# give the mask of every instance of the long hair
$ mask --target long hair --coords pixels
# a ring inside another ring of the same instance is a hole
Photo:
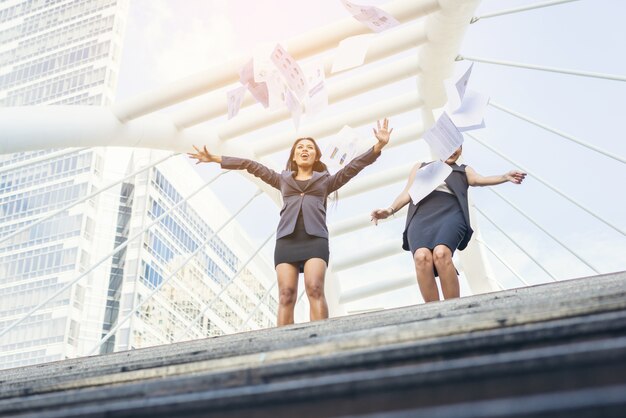
[[[312,166],[313,171],[322,172],[328,172],[328,168],[325,163],[321,162],[322,153],[320,148],[314,139],[309,137],[303,137],[295,140],[292,146],[286,165],[286,170],[293,172],[294,177],[298,171],[298,166],[294,160],[295,150],[299,142],[304,140],[308,140],[312,142],[314,146],[316,153],[316,160]],[[335,205],[338,200],[338,194],[336,190],[332,195],[331,202],[332,200]]]
[[[291,171],[297,174],[298,167],[294,160],[295,150],[299,142],[304,140],[308,140],[312,142],[314,146],[316,153],[316,160],[313,166],[313,171],[322,172],[328,171],[326,164],[321,161],[322,152],[318,145],[314,139],[309,137],[305,137],[301,138],[298,138],[293,144],[287,161],[286,168],[287,171]]]

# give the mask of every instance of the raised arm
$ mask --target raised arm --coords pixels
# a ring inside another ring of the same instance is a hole
[[[415,178],[417,172],[423,163],[418,163],[412,168],[405,187],[388,208],[374,210],[371,214],[371,219],[377,226],[378,220],[385,219],[399,211],[403,207],[410,202],[411,199],[409,194],[409,190]]]
[[[275,188],[280,190],[280,174],[262,164],[256,162],[248,159],[233,157],[215,155],[210,153],[204,145],[202,151],[195,146],[193,146],[197,153],[188,153],[188,156],[197,160],[196,164],[203,162],[208,163],[212,162],[220,164],[223,169],[243,169],[247,171],[251,174],[259,178],[266,183]]]
[[[377,121],[378,130],[374,128],[374,134],[378,142],[368,151],[355,158],[343,168],[330,177],[329,183],[328,194],[340,188],[367,166],[371,164],[380,156],[382,149],[389,141],[390,136],[393,129],[389,130],[388,127],[388,119],[384,118],[382,127],[380,121]]]
[[[501,184],[507,182],[511,182],[515,184],[521,184],[527,174],[518,170],[513,170],[501,175],[487,176],[483,176],[467,165],[465,169],[467,179],[470,186],[488,186]]]

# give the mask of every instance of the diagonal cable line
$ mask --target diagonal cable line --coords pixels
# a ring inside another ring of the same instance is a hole
[[[62,288],[30,310],[26,315],[0,331],[0,337],[1,337],[27,319],[36,312],[66,290],[75,284],[81,279],[90,273],[102,263],[129,245],[129,243],[141,236],[150,228],[156,224],[192,197],[197,194],[224,174],[228,173],[230,171],[223,171],[197,189],[184,199],[174,205],[149,224],[145,228],[116,247],[109,253],[100,259],[91,267],[76,278],[65,284]]]
[[[259,302],[246,318],[239,328],[237,332],[243,331],[243,330],[246,325],[255,314],[262,305],[264,300],[269,296],[271,292],[277,284],[277,281],[273,283],[271,287],[269,287],[265,293],[259,301]]]
[[[471,19],[470,24],[472,24],[480,20],[499,16],[521,12],[552,6],[559,5],[579,0],[553,0],[540,3],[531,4],[531,5],[508,9],[490,13],[474,17]]]
[[[245,269],[250,262],[255,258],[260,251],[271,239],[276,233],[274,230],[264,241],[246,261],[233,276],[211,300],[207,303],[202,311],[193,319],[189,323],[185,328],[184,333],[181,337],[182,338],[186,337],[193,328],[194,324],[206,313],[226,290]]]
[[[510,163],[518,167],[530,175],[545,186],[561,196],[581,209],[603,223],[619,233],[623,236],[626,235],[626,232],[620,228],[596,214],[588,208],[564,193],[540,177],[521,165],[507,157],[505,155],[472,134],[467,132],[465,132],[468,136]]]
[[[87,354],[87,356],[94,354],[112,335],[116,333],[119,328],[127,321],[148,301],[160,291],[162,287],[166,284],[190,261],[210,242],[217,236],[220,231],[224,228],[240,214],[254,199],[263,193],[261,190],[257,190],[251,198],[233,214],[215,231],[175,269],[145,298],[137,305],[103,337]],[[182,200],[186,201],[187,199]]]
[[[476,238],[477,242],[484,246],[489,252],[493,255],[512,273],[526,286],[530,286],[528,282],[526,282],[516,270],[511,266],[486,243],[486,242],[479,238]],[[496,282],[501,289],[504,290],[504,288],[496,279]]]
[[[569,140],[598,153],[622,163],[626,163],[626,159],[597,147],[589,143],[576,138],[564,132],[548,126],[538,121],[497,103],[491,100],[490,99],[489,105],[495,108],[518,118],[557,135]]]
[[[493,192],[534,225],[568,251],[583,263],[597,274],[601,274],[601,272],[589,262],[584,259],[563,242],[544,228],[537,222],[503,195],[492,188],[488,189]]]
[[[81,148],[74,148],[64,149],[57,152],[54,152],[22,161],[17,162],[6,166],[0,167],[0,174],[10,171],[16,170],[30,165],[37,164],[57,158],[58,158],[75,153],[79,153],[86,150],[90,149],[90,147],[83,147]]]
[[[103,192],[112,188],[121,183],[126,181],[143,172],[150,169],[174,156],[179,155],[178,152],[174,154],[171,154],[151,164],[140,169],[121,179],[115,181],[96,191],[65,206],[42,217],[33,222],[26,225],[0,238],[0,243],[4,242],[9,239],[26,231],[33,227],[62,213],[94,197]]]
[[[556,277],[544,267],[529,253],[520,245],[505,231],[498,225],[487,215],[479,208],[475,205],[472,206],[476,210],[487,220],[504,235],[519,249],[535,263],[539,267],[552,278],[553,281],[557,281]]]
[[[536,65],[514,62],[500,60],[496,60],[478,57],[458,55],[456,61],[466,60],[469,61],[506,66],[550,72],[585,77],[604,79],[616,81],[626,81],[626,76],[602,73],[583,71]]]

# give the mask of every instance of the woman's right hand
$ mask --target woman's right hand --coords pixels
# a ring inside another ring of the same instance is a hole
[[[188,156],[197,160],[196,164],[203,162],[207,163],[212,162],[221,162],[219,156],[214,155],[209,152],[205,146],[203,146],[203,150],[198,149],[194,144],[193,147],[198,153],[188,153]]]
[[[371,221],[373,221],[377,226],[378,221],[387,218],[393,214],[393,212],[391,208],[388,208],[384,209],[377,209],[371,212]]]

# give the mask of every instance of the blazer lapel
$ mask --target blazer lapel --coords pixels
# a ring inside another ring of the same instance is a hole
[[[284,181],[290,185],[290,187],[294,189],[302,192],[303,190],[295,180],[293,176],[293,172],[289,171],[284,171],[283,173],[283,177]]]
[[[311,178],[307,184],[303,191],[305,191],[311,187],[313,183],[317,182],[317,181],[323,177],[325,173],[314,171]]]

